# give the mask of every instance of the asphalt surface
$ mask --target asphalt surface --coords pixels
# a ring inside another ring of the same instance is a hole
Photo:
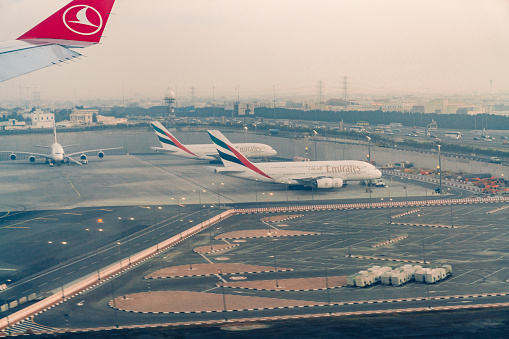
[[[452,264],[455,275],[446,280],[432,285],[412,283],[397,288],[379,285],[368,288],[343,288],[304,292],[283,292],[225,289],[223,293],[266,297],[326,302],[330,298],[330,312],[365,311],[392,309],[509,302],[509,296],[495,294],[507,291],[507,259],[503,252],[507,245],[504,225],[508,216],[503,211],[493,214],[485,214],[499,204],[482,204],[480,205],[453,206],[452,223],[457,228],[433,228],[387,224],[387,218],[405,208],[316,212],[306,212],[303,217],[280,223],[291,225],[280,228],[318,231],[323,235],[267,239],[250,239],[233,249],[205,256],[211,261],[218,262],[225,258],[230,262],[265,265],[274,265],[275,257],[278,266],[294,268],[292,272],[277,272],[278,279],[323,276],[326,272],[330,275],[348,275],[375,265],[402,266],[401,262],[359,259],[351,258],[348,254],[370,256],[389,259],[422,260],[424,254],[431,265]],[[145,264],[125,273],[108,284],[79,296],[36,317],[35,321],[44,326],[65,327],[67,319],[72,328],[186,321],[200,321],[226,318],[230,319],[320,313],[326,312],[325,307],[187,314],[140,314],[118,311],[106,305],[113,296],[157,290],[182,290],[212,293],[222,293],[216,285],[219,280],[217,276],[146,280],[142,276],[161,268],[175,265],[203,263],[207,261],[203,256],[190,252],[189,248],[218,242],[210,238],[232,229],[257,229],[267,226],[259,221],[260,215],[233,216],[214,227],[210,233],[206,231],[175,247]],[[446,225],[451,223],[450,206],[422,208],[420,212],[397,218],[399,222],[410,221]],[[392,245],[373,249],[371,245],[404,233],[409,237]],[[277,279],[274,273],[244,274],[248,280]],[[458,295],[466,296],[486,293],[486,296],[443,298]]]
[[[502,205],[496,204],[425,207],[419,212],[392,220],[399,223],[453,224],[456,228],[431,228],[388,224],[390,216],[405,212],[405,208],[316,212],[305,212],[303,217],[269,225],[286,229],[321,232],[322,236],[311,236],[268,239],[252,239],[231,250],[203,256],[189,251],[195,247],[221,242],[212,238],[226,231],[271,227],[259,221],[263,214],[235,216],[201,233],[106,283],[37,316],[34,321],[43,326],[78,328],[201,320],[323,313],[324,307],[292,309],[186,314],[139,314],[117,311],[107,305],[113,297],[150,290],[186,290],[221,294],[216,276],[151,280],[141,279],[145,275],[161,268],[189,263],[202,263],[212,260],[261,265],[289,267],[295,271],[278,273],[279,278],[292,278],[351,274],[374,265],[398,266],[403,263],[377,260],[355,259],[348,254],[393,259],[423,260],[423,255],[434,265],[453,264],[454,275],[446,281],[430,286],[413,283],[397,288],[377,285],[366,289],[343,288],[308,292],[280,292],[225,289],[225,293],[318,301],[331,300],[330,312],[432,306],[509,301],[506,296],[488,296],[480,298],[432,299],[438,296],[507,292],[506,223],[509,209],[492,214],[485,213]],[[438,198],[430,193],[436,186],[388,176],[388,187],[366,192],[365,187],[353,183],[340,190],[288,190],[283,186],[253,183],[231,178],[213,176],[191,161],[167,158],[158,155],[115,156],[86,166],[51,168],[41,165],[1,163],[3,185],[0,194],[3,213],[0,219],[2,278],[9,287],[0,296],[6,303],[30,293],[58,292],[59,288],[83,276],[95,274],[97,268],[104,267],[180,232],[185,227],[218,213],[223,205],[238,207],[265,207],[333,202],[403,201],[420,198]],[[371,245],[402,235],[409,236],[394,244],[373,249]],[[244,275],[250,280],[275,279],[274,273]],[[382,299],[408,300],[388,303],[365,303],[361,301]],[[470,194],[450,189],[450,197],[464,197]]]

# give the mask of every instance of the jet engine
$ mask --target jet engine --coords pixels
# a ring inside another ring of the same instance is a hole
[[[85,154],[81,154],[80,156],[80,160],[81,164],[86,164],[88,163],[87,156]]]
[[[17,157],[16,154],[12,153],[10,156],[11,161],[12,160],[16,160]]]
[[[32,155],[28,158],[31,163],[35,162],[36,159],[35,156]]]
[[[103,158],[105,154],[103,154],[105,153],[101,151],[100,152],[99,151],[97,155],[99,158]]]
[[[343,180],[340,178],[320,178],[322,179],[317,179],[314,183],[314,187],[319,188],[339,188],[343,186]]]

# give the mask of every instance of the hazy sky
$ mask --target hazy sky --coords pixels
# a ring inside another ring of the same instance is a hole
[[[487,92],[492,79],[494,92],[509,90],[509,0],[256,0],[117,0],[100,44],[79,51],[87,57],[67,65],[50,67],[0,84],[0,101],[7,95],[19,95],[19,88],[36,88],[44,99],[73,99],[76,92],[78,99],[107,98],[122,98],[122,90],[127,98],[162,97],[168,88],[177,85],[179,95],[188,96],[193,85],[197,97],[211,96],[214,85],[216,98],[222,95],[236,96],[235,89],[239,85],[241,96],[272,95],[274,87],[277,95],[301,94],[313,95],[317,93],[317,81],[322,80],[327,98],[341,96],[343,76],[348,76],[349,95],[353,96],[359,93],[385,94],[389,91],[455,93]],[[0,0],[0,40],[13,40],[68,2],[64,0]]]

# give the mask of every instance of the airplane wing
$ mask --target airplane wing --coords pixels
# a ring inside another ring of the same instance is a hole
[[[52,149],[51,148],[51,146],[37,145],[33,145],[33,147],[44,148]]]
[[[26,152],[10,151],[0,151],[0,153],[19,154],[24,154],[36,156],[46,158],[50,158],[51,156],[52,155],[46,154],[42,154],[30,152]]]
[[[0,43],[0,82],[40,69],[79,57],[82,55],[68,48],[81,48],[99,43],[115,0],[73,0],[37,25],[16,39],[16,41]]]
[[[85,154],[95,152],[100,152],[108,150],[112,150],[123,149],[123,147],[115,147],[113,148],[106,148],[91,150],[87,150],[83,151],[75,152],[68,154],[66,154],[66,157],[71,157],[75,155],[81,154]]]
[[[79,57],[81,54],[59,45],[52,45],[46,44],[34,45],[20,41],[16,41],[8,46],[5,44],[0,44],[0,82],[13,78],[47,67]]]

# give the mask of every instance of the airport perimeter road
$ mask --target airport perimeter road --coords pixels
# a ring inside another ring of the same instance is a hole
[[[77,296],[35,317],[35,322],[45,326],[65,327],[67,318],[71,328],[192,321],[285,315],[327,313],[327,306],[267,310],[174,314],[150,314],[132,313],[113,309],[107,304],[112,298],[135,293],[153,291],[189,291],[221,294],[222,290],[217,285],[221,278],[215,276],[157,279],[144,279],[145,275],[166,267],[207,263],[235,263],[290,268],[294,271],[242,274],[246,281],[286,279],[307,277],[346,276],[375,265],[401,266],[409,262],[422,265],[424,257],[433,267],[451,263],[454,272],[453,276],[436,284],[428,285],[413,282],[399,287],[377,285],[367,288],[340,288],[311,291],[279,291],[224,288],[224,294],[312,301],[319,303],[331,303],[331,312],[366,311],[421,307],[453,306],[509,302],[507,282],[509,275],[509,259],[505,251],[509,243],[506,226],[509,210],[503,202],[490,204],[422,207],[403,216],[406,207],[340,211],[302,212],[297,218],[275,223],[264,223],[259,220],[266,214],[236,215],[195,236],[93,290]],[[317,232],[321,235],[246,239],[241,242],[226,240],[239,246],[226,251],[200,255],[191,251],[196,247],[227,242],[213,239],[224,232],[270,228]],[[385,246],[372,247],[386,240],[402,236],[405,238]],[[226,281],[237,281],[238,275],[222,275]],[[200,301],[196,300],[198,311]]]
[[[0,221],[0,255],[2,262],[0,273],[1,281],[7,284],[7,289],[0,291],[0,301],[2,305],[34,293],[39,295],[45,292],[55,291],[70,283],[87,275],[96,274],[98,270],[117,262],[166,239],[199,222],[218,213],[218,210],[208,208],[199,210],[189,205],[179,206],[147,206],[125,207],[81,208],[67,210],[27,212],[3,217]]]

